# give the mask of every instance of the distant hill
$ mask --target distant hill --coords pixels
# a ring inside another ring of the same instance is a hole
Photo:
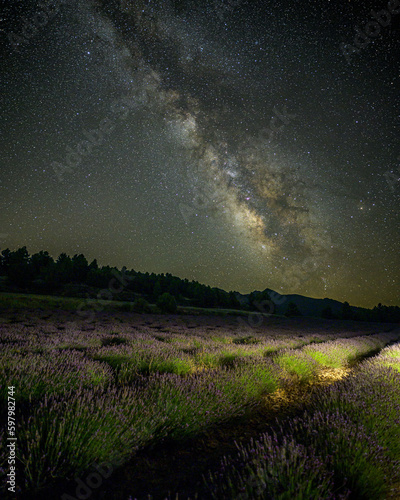
[[[327,298],[321,299],[308,297],[297,294],[290,294],[284,295],[267,288],[263,291],[255,291],[250,294],[241,294],[237,292],[236,296],[241,305],[248,306],[250,302],[251,297],[255,297],[257,301],[262,301],[267,292],[274,305],[274,312],[277,314],[285,314],[286,311],[290,302],[294,303],[303,316],[315,316],[320,317],[323,311],[329,307],[334,315],[340,316],[343,306],[342,302],[332,299]],[[355,312],[360,311],[365,311],[366,309],[354,306],[350,306],[351,310]],[[266,312],[268,312],[268,305],[266,308]]]

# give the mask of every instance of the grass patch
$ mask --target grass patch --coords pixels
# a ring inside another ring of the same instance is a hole
[[[122,337],[108,336],[110,337],[105,337],[101,339],[101,345],[104,347],[111,346],[115,346],[128,344],[128,340]]]
[[[335,359],[322,352],[308,350],[306,354],[323,366],[326,367],[338,368],[342,366],[342,364],[339,359]]]
[[[245,336],[247,337],[243,337],[236,339],[235,338],[232,342],[235,344],[244,345],[252,345],[260,343],[258,342],[260,341],[256,338],[252,336]]]
[[[313,376],[316,372],[316,362],[312,363],[312,359],[301,355],[301,353],[292,354],[284,353],[285,354],[278,355],[275,359],[276,363],[280,366],[290,375],[296,375],[301,382],[306,382],[310,381]]]

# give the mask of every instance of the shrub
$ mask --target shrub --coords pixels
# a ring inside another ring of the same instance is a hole
[[[133,308],[133,304],[129,302],[125,302],[125,303],[118,304],[118,310],[122,312],[132,312]]]
[[[173,296],[167,292],[166,292],[159,296],[157,300],[157,305],[162,312],[165,313],[175,313],[177,310],[177,306],[176,301],[174,296]]]
[[[150,313],[151,311],[149,303],[142,297],[139,297],[134,301],[133,306],[133,310],[138,313]]]

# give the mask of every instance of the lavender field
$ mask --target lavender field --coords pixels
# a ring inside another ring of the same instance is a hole
[[[363,363],[346,379],[326,387],[317,392],[310,408],[297,418],[281,420],[272,432],[261,434],[258,438],[238,447],[238,455],[224,458],[218,471],[210,474],[208,480],[214,498],[231,498],[330,499],[364,498],[369,499],[400,498],[400,344],[398,343],[382,350],[380,354]]]
[[[258,326],[245,328],[236,317],[102,313],[92,322],[77,322],[73,311],[20,311],[2,314],[0,329],[0,395],[1,399],[0,468],[4,486],[7,467],[6,415],[7,387],[15,386],[16,414],[17,493],[10,495],[5,488],[0,495],[12,498],[113,498],[117,499],[166,498],[167,493],[161,492],[148,481],[146,490],[136,489],[134,476],[120,485],[118,473],[140,453],[175,443],[184,448],[187,442],[237,419],[246,420],[253,410],[262,408],[277,394],[296,394],[296,388],[318,387],[305,412],[289,419],[282,413],[280,420],[258,438],[238,445],[237,453],[223,458],[218,467],[208,470],[200,490],[195,483],[190,494],[180,493],[178,498],[271,498],[278,499],[385,498],[399,479],[400,439],[399,429],[400,401],[400,332],[396,325],[268,317]],[[173,480],[175,471],[171,468],[171,481],[167,488],[173,499],[179,488]],[[324,376],[337,382],[320,384]]]

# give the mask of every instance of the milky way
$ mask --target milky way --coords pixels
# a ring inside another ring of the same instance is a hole
[[[147,2],[135,1],[109,2],[65,1],[24,42],[17,38],[38,13],[48,10],[33,2],[19,8],[5,7],[3,18],[3,86],[1,216],[2,248],[26,245],[31,253],[47,248],[55,257],[63,251],[83,254],[102,263],[152,272],[166,272],[223,288],[247,292],[268,287],[283,292],[348,300],[356,305],[393,304],[399,301],[398,206],[400,187],[397,181],[399,116],[398,20],[394,15],[390,29],[362,50],[346,58],[340,44],[353,42],[355,27],[370,20],[372,7],[327,2],[294,4],[257,2]]]

